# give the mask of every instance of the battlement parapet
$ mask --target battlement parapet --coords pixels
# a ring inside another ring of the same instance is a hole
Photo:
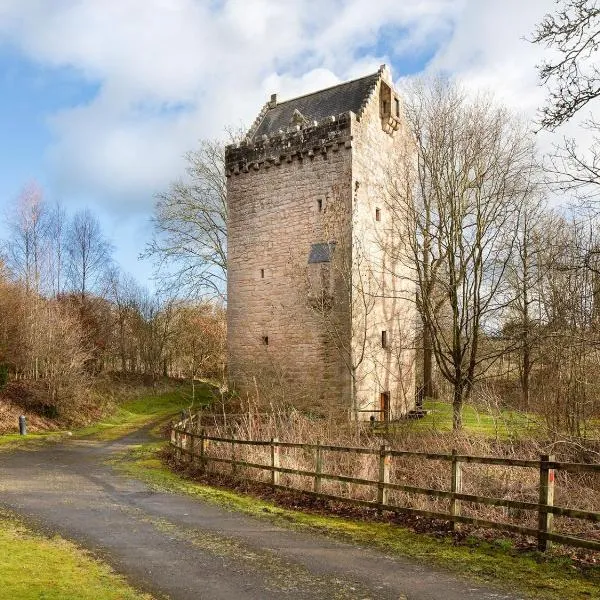
[[[238,144],[231,145],[226,148],[225,159],[226,176],[236,175],[247,172],[251,169],[269,168],[273,165],[279,165],[283,162],[292,162],[293,158],[302,159],[307,158],[311,159],[321,153],[325,158],[330,151],[334,152],[352,147],[351,124],[352,113],[348,112],[337,116],[328,117],[320,121],[314,121],[309,124],[296,124],[269,136],[263,136],[259,139],[251,140],[246,139]]]

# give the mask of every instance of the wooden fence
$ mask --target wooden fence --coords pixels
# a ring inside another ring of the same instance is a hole
[[[176,448],[178,457],[186,455],[189,461],[198,461],[202,468],[209,468],[211,463],[223,463],[231,465],[232,474],[238,476],[240,467],[270,472],[270,483],[273,488],[297,491],[317,497],[398,513],[407,513],[424,517],[451,521],[453,525],[461,523],[507,531],[537,538],[538,548],[544,552],[553,542],[600,551],[600,541],[565,535],[553,532],[553,519],[555,515],[600,523],[600,513],[554,506],[554,482],[556,470],[578,473],[589,472],[600,474],[600,464],[557,462],[552,455],[542,455],[539,460],[525,460],[480,456],[460,455],[455,451],[450,454],[442,454],[395,450],[383,444],[379,449],[282,442],[275,438],[268,441],[247,440],[207,436],[204,431],[196,434],[184,421],[171,428],[171,445]],[[475,495],[462,493],[462,465],[468,463],[514,467],[533,468],[539,471],[539,502],[529,502]],[[411,486],[390,482],[391,461],[395,457],[410,457],[449,463],[451,485],[449,491]],[[324,456],[326,452],[374,455],[378,457],[378,480],[373,480],[323,472]],[[537,512],[537,528],[528,527],[471,517],[461,514],[461,502],[511,508]],[[414,494],[449,499],[449,512],[432,511],[389,504],[388,499],[390,489]],[[377,501],[371,501],[328,494],[321,491],[323,479],[373,487],[377,492]],[[281,449],[294,448],[313,452],[314,470],[303,470],[281,467]],[[251,463],[237,458],[236,447],[244,445],[270,447],[270,464]],[[312,491],[281,484],[280,474],[300,475],[312,479]],[[230,449],[230,458],[209,455],[209,450],[213,442],[226,444]]]

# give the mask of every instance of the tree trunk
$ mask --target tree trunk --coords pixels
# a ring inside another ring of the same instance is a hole
[[[453,430],[457,431],[461,430],[463,425],[462,421],[462,417],[463,395],[464,386],[462,382],[458,382],[454,384],[453,405]]]
[[[522,409],[526,411],[529,409],[530,386],[531,372],[532,368],[531,361],[531,356],[528,339],[526,339],[523,349],[522,362],[522,379],[521,383],[522,393]]]
[[[433,359],[433,352],[431,336],[426,326],[424,326],[422,339],[423,349],[423,371],[422,394],[419,395],[418,401],[420,405],[419,408],[422,408],[423,399],[434,397],[434,392],[432,375]]]

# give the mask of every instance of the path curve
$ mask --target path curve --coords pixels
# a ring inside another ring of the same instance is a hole
[[[0,453],[0,504],[32,521],[45,530],[73,540],[105,560],[139,589],[174,600],[282,600],[286,599],[393,600],[516,600],[520,597],[481,586],[431,567],[407,559],[393,558],[374,550],[336,541],[320,535],[294,531],[182,495],[156,491],[143,483],[120,474],[105,463],[107,458],[147,439],[147,432],[142,430],[114,442],[72,440],[34,450],[22,450]]]

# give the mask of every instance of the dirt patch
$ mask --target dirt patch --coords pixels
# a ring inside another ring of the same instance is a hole
[[[28,431],[35,432],[54,431],[60,428],[59,423],[52,419],[41,416],[11,401],[4,397],[0,397],[0,434],[11,433],[18,433],[19,429],[18,422],[19,415],[24,415],[27,417]]]

